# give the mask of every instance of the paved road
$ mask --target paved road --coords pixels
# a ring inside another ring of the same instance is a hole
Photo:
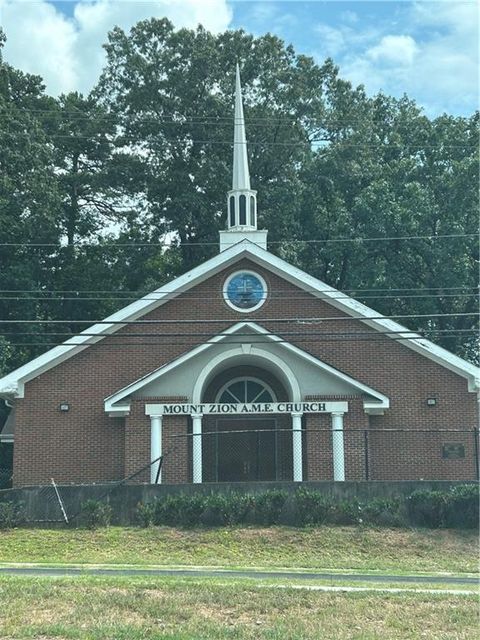
[[[196,569],[154,568],[150,569],[132,568],[70,567],[19,567],[0,567],[0,575],[33,576],[49,576],[53,577],[86,575],[91,576],[151,576],[193,577],[242,578],[292,580],[316,580],[336,582],[358,582],[435,584],[450,585],[456,584],[463,585],[479,585],[479,580],[474,577],[448,576],[403,575],[367,574],[358,573],[346,574],[307,572],[231,570]]]

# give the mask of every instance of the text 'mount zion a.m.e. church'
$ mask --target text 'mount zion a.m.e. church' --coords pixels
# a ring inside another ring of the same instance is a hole
[[[53,478],[60,483],[97,483],[123,479],[144,468],[131,482],[178,483],[345,480],[472,480],[478,472],[477,405],[479,373],[476,367],[275,256],[267,250],[267,230],[258,230],[256,190],[251,190],[239,73],[237,68],[234,132],[233,185],[227,196],[227,229],[220,232],[220,252],[209,260],[0,379],[0,395],[12,409],[0,437],[14,446],[13,485],[20,486],[42,484]]]

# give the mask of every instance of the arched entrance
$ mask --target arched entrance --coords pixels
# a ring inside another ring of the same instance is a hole
[[[266,481],[292,479],[292,439],[288,417],[280,415],[253,415],[249,416],[208,416],[204,417],[202,454],[204,482],[233,482]],[[282,383],[270,372],[256,366],[240,364],[220,372],[212,379],[205,390],[204,401],[219,403],[273,403],[289,400],[288,395]]]

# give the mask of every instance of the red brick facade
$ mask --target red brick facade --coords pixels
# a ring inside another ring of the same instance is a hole
[[[183,354],[240,320],[251,320],[338,370],[387,396],[391,406],[383,415],[369,416],[364,412],[361,397],[348,398],[349,410],[345,417],[345,459],[346,479],[365,479],[367,465],[370,479],[473,479],[475,472],[473,430],[477,424],[476,395],[468,391],[466,379],[412,350],[399,341],[384,339],[373,329],[274,274],[244,259],[143,316],[149,320],[183,320],[182,324],[127,325],[120,330],[124,337],[107,337],[27,383],[24,398],[15,401],[14,485],[18,486],[48,482],[52,476],[61,483],[98,482],[116,480],[134,473],[149,461],[150,419],[145,415],[144,400],[132,400],[130,415],[124,418],[111,418],[104,412],[104,398]],[[327,414],[304,415],[304,478],[314,480],[332,479],[331,420]],[[163,423],[163,451],[172,451],[163,464],[162,481],[174,483],[191,481],[191,443],[187,434],[191,426],[186,417],[166,417]],[[269,294],[264,306],[250,314],[236,312],[223,301],[222,289],[226,276],[240,268],[248,268],[260,273],[267,282]],[[432,433],[438,429],[466,429],[470,433],[454,434],[454,441],[465,444],[465,458],[456,460],[442,459],[441,443],[453,441],[450,434]],[[371,335],[372,340],[347,340],[342,334],[359,331]],[[418,430],[418,438],[392,431],[382,433],[378,430],[399,429]],[[339,318],[311,323],[295,323],[297,318]],[[128,345],[129,337],[147,332],[156,335],[152,338],[142,337]],[[149,482],[149,470],[134,479],[141,482]],[[437,406],[427,407],[427,397],[436,397]],[[71,405],[68,412],[58,411],[63,401]],[[291,318],[291,324],[280,321]]]

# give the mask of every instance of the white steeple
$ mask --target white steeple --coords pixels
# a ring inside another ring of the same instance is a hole
[[[247,238],[252,242],[266,249],[267,230],[257,230],[257,212],[256,191],[251,189],[248,162],[246,137],[239,67],[237,63],[236,72],[234,126],[233,165],[232,190],[228,192],[227,201],[227,231],[220,231],[220,252],[242,240]]]
[[[237,63],[236,70],[235,107],[234,120],[234,138],[233,161],[233,171],[232,190],[250,190],[250,181],[247,152],[247,148],[245,128],[239,67]]]

